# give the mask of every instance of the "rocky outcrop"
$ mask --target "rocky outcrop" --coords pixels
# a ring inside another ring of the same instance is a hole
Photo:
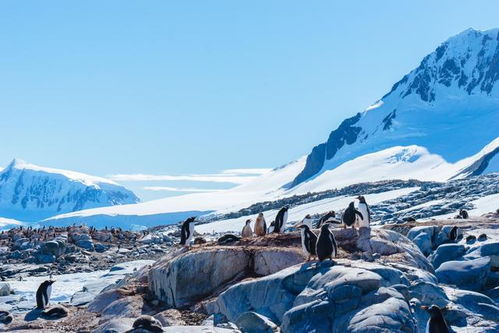
[[[172,307],[181,308],[195,303],[219,291],[229,284],[251,275],[267,275],[303,261],[305,257],[300,250],[295,248],[270,248],[230,246],[217,246],[206,248],[202,250],[195,250],[165,258],[152,267],[149,273],[149,288],[156,297]]]

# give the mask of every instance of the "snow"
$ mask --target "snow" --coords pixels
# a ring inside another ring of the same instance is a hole
[[[308,214],[326,213],[331,210],[338,212],[346,208],[350,202],[355,200],[355,197],[345,196],[324,199],[290,208],[288,220],[288,226],[300,221]],[[243,216],[238,218],[223,220],[205,224],[198,225],[195,230],[200,233],[225,232],[240,232],[245,224],[245,221],[250,218],[253,220],[252,227],[254,229],[254,222],[257,215]],[[393,199],[406,194],[410,193],[419,189],[419,187],[411,187],[379,193],[365,195],[366,201],[371,205],[379,203],[383,201]],[[263,212],[268,226],[274,220],[278,210],[271,210]]]
[[[499,194],[491,194],[493,195],[484,196],[476,200],[470,202],[475,207],[467,212],[471,216],[480,216],[491,212],[495,212],[499,207]],[[422,220],[438,219],[442,219],[453,218],[456,214],[454,211],[453,213],[445,214],[441,215],[433,216],[427,219]]]
[[[139,269],[144,266],[155,262],[151,260],[138,260],[121,264],[114,266],[123,269],[110,271],[106,270],[84,273],[75,273],[58,275],[54,275],[52,279],[56,281],[52,286],[52,291],[51,302],[56,303],[69,302],[74,293],[81,290],[86,285],[98,282],[104,285],[109,285],[114,283],[121,279],[126,275],[133,273],[135,269]],[[36,290],[42,282],[48,279],[48,276],[41,276],[39,277],[25,277],[22,281],[16,280],[7,280],[16,295],[24,296],[27,301],[36,305]]]
[[[94,176],[89,175],[73,171],[52,168],[44,167],[29,163],[23,160],[15,158],[9,165],[6,169],[10,167],[19,170],[28,170],[37,171],[50,174],[57,175],[62,175],[72,180],[80,182],[88,186],[99,186],[99,183],[105,183],[115,185],[120,185],[115,182],[111,180],[105,178]]]
[[[24,224],[23,223],[23,222],[12,219],[11,219],[0,217],[0,230],[5,229],[6,229],[20,225]]]

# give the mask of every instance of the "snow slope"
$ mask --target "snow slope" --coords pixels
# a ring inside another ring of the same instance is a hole
[[[71,171],[40,167],[20,160],[14,159],[5,169],[0,172],[0,216],[27,221],[34,221],[58,214],[90,208],[131,203],[135,203],[139,201],[133,192],[109,180]]]
[[[4,218],[0,217],[0,230],[4,229],[8,229],[12,227],[18,226],[23,224],[23,222],[12,219]]]

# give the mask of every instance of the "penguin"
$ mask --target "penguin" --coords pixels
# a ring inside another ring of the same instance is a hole
[[[313,227],[313,220],[309,214],[307,214],[303,219],[299,225],[297,226],[299,229],[300,225],[305,225],[310,229],[314,228]]]
[[[247,221],[246,219],[245,225],[242,230],[241,235],[244,238],[249,238],[253,236],[253,232],[250,225],[251,221],[249,218]]]
[[[354,203],[355,202],[351,202],[348,207],[344,212],[342,217],[342,221],[344,224],[344,229],[348,226],[352,226],[352,228],[354,228],[354,224],[356,220],[356,215],[357,215],[362,219],[364,219],[363,215],[355,208]]]
[[[163,332],[163,328],[162,324],[158,320],[151,316],[147,315],[141,315],[133,324],[133,328],[136,329],[142,329],[148,331],[148,332],[159,333]]]
[[[455,242],[457,240],[458,236],[458,228],[459,227],[455,226],[450,230],[449,235],[449,240],[453,242]]]
[[[224,235],[217,240],[217,243],[220,245],[224,245],[232,243],[240,240],[241,238],[237,236],[231,234],[227,234],[225,235]]]
[[[36,296],[37,308],[40,309],[44,309],[49,303],[50,298],[52,290],[52,285],[55,281],[51,280],[47,280],[43,282],[42,282],[36,292]]]
[[[53,319],[58,318],[62,318],[67,316],[68,314],[68,310],[64,307],[60,305],[55,305],[57,306],[52,307],[49,309],[44,310],[42,313],[43,316]]]
[[[339,222],[335,219],[336,215],[335,211],[329,211],[329,212],[322,216],[319,220],[317,227],[319,228],[325,223],[329,222],[333,223],[337,223]]]
[[[190,217],[184,221],[181,228],[181,239],[180,244],[184,246],[189,246],[192,239],[193,238],[194,230],[195,217]]]
[[[469,217],[469,215],[467,211],[463,209],[462,208],[459,212],[459,216],[460,215],[462,219],[468,219]]]
[[[476,236],[472,235],[470,235],[465,238],[467,239],[465,239],[467,244],[472,244],[476,242],[477,240]]]
[[[364,227],[369,228],[370,224],[371,217],[370,210],[368,204],[367,204],[364,196],[359,196],[356,198],[360,201],[359,202],[357,209],[360,212],[363,217],[359,217],[358,220],[358,226],[359,228]]]
[[[425,310],[431,315],[427,323],[425,333],[446,333],[450,332],[449,328],[442,314],[442,309],[435,305],[429,307],[425,306],[421,306],[421,309]]]
[[[278,212],[274,222],[272,232],[275,233],[279,233],[281,232],[283,227],[286,223],[288,218],[288,214],[289,206],[287,205],[282,208]]]
[[[482,242],[487,240],[488,238],[486,234],[480,234],[477,239],[479,242]]]
[[[300,224],[297,228],[300,229],[301,237],[301,242],[303,251],[307,254],[308,258],[307,261],[310,261],[312,257],[316,257],[316,251],[317,237],[310,229],[308,225],[304,224]]]
[[[3,324],[7,325],[11,323],[13,321],[13,317],[12,316],[8,311],[2,311],[4,310],[0,311],[0,323]]]
[[[265,236],[267,231],[267,227],[265,219],[263,213],[259,213],[259,214],[255,222],[254,230],[256,235],[259,236]]]
[[[328,258],[332,260],[333,257],[336,257],[337,251],[337,244],[334,236],[329,229],[329,223],[325,223],[322,227],[316,243],[316,253],[318,258],[320,262]]]

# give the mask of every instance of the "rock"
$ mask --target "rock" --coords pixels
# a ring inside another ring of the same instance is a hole
[[[93,251],[94,249],[94,245],[92,241],[93,240],[80,240],[76,242],[76,245],[79,247],[89,251]]]
[[[9,283],[5,282],[0,282],[0,296],[9,296],[11,293],[11,288]]]
[[[103,317],[108,316],[113,318],[118,317],[124,317],[131,318],[140,316],[142,313],[142,309],[144,305],[143,298],[138,295],[134,296],[129,296],[118,299],[109,304],[101,313]]]
[[[491,264],[490,263],[490,258],[486,257],[478,258],[478,259],[462,261],[449,261],[442,264],[435,272],[440,282],[452,285],[455,285],[462,289],[474,290],[477,291],[483,289],[490,271]]]
[[[105,291],[97,295],[93,301],[88,305],[88,311],[96,313],[102,313],[102,311],[112,303],[117,300],[123,297],[116,289],[112,289],[114,290]]]
[[[134,321],[133,326],[134,329],[143,329],[150,332],[155,333],[159,333],[163,332],[163,328],[161,323],[158,320],[151,316],[147,315],[143,315]]]
[[[134,320],[135,319],[129,318],[121,318],[117,319],[111,319],[107,321],[106,321],[91,333],[123,333],[129,331],[132,327]]]
[[[486,243],[472,249],[464,256],[468,259],[474,259],[483,257],[488,256],[491,260],[491,266],[495,268],[499,268],[499,242],[495,242],[491,243]]]
[[[438,233],[438,227],[434,226],[420,226],[412,228],[408,233],[407,237],[415,243],[419,248],[424,255],[427,256],[432,252],[434,245],[433,241]]]
[[[186,324],[183,320],[180,311],[179,311],[175,309],[169,309],[164,311],[163,311],[154,315],[154,319],[155,317],[164,327],[169,326],[185,326]]]
[[[53,263],[56,261],[56,257],[52,254],[45,254],[39,253],[35,255],[35,258],[36,262],[40,264]]]
[[[43,254],[52,255],[56,257],[58,257],[65,253],[66,249],[66,243],[61,240],[58,241],[54,240],[52,241],[48,241],[42,244],[40,248],[40,252]]]
[[[460,258],[464,255],[466,251],[464,245],[454,244],[444,244],[439,246],[435,252],[428,258],[432,263],[434,268],[437,269],[442,263]]]
[[[239,316],[235,323],[242,332],[247,333],[269,333],[278,332],[278,326],[266,317],[254,312],[245,312]]]
[[[96,243],[94,247],[96,252],[101,253],[102,253],[108,250],[109,248],[109,247],[103,244],[99,243]]]
[[[177,308],[193,304],[205,297],[222,288],[227,284],[234,280],[242,279],[247,273],[252,271],[256,274],[262,275],[269,274],[303,261],[304,257],[300,250],[295,248],[273,248],[269,247],[255,248],[245,248],[238,246],[216,247],[208,248],[198,251],[192,251],[170,258],[168,257],[154,265],[149,272],[149,289],[157,298],[165,302],[170,306]]]

